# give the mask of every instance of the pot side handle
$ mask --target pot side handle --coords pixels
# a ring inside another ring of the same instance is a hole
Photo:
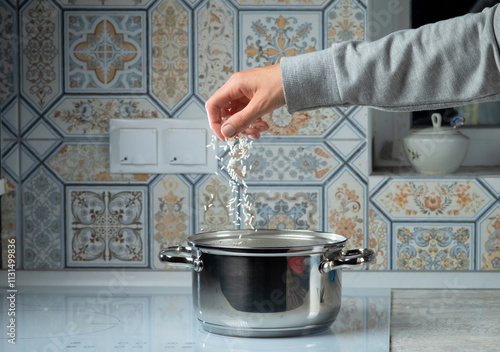
[[[375,258],[375,253],[373,250],[365,248],[361,248],[357,249],[354,249],[341,252],[339,257],[335,258],[332,260],[325,260],[320,263],[319,268],[320,273],[327,273],[333,270],[344,268],[351,268],[355,266],[366,264],[373,261]]]
[[[194,259],[192,253],[192,247],[175,246],[177,247],[169,247],[165,249],[160,252],[159,257],[160,262],[172,265],[190,268],[197,272],[203,271],[203,263],[199,258]]]

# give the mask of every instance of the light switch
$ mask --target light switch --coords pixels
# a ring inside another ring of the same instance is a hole
[[[194,128],[190,129],[186,128],[172,128],[167,131],[165,143],[167,152],[166,154],[167,162],[171,165],[201,165],[206,164],[207,160],[206,153],[207,138],[206,137],[206,129],[198,129]]]
[[[171,118],[149,119],[110,119],[109,139],[110,143],[110,169],[111,173],[178,174],[189,174],[212,173],[218,171],[218,163],[216,157],[219,150],[217,142],[214,148],[206,148],[211,143],[213,136],[207,117],[200,119],[183,119]]]
[[[151,128],[139,128],[135,129],[129,128],[121,128],[119,131],[118,143],[119,159],[120,164],[125,165],[140,165],[157,164],[158,159],[157,156],[157,129]]]

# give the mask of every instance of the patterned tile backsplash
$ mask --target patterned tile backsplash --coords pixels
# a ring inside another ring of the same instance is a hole
[[[281,58],[321,50],[337,42],[364,39],[367,14],[366,0],[32,0],[20,1],[0,0],[0,52],[1,171],[7,191],[1,198],[2,266],[6,266],[7,239],[17,238],[19,267],[23,269],[51,269],[128,267],[148,269],[168,269],[157,259],[160,249],[184,243],[187,236],[195,233],[235,228],[236,217],[225,206],[233,195],[225,170],[215,174],[111,174],[109,168],[109,119],[189,118],[204,114],[203,104],[235,71],[277,63]],[[368,172],[368,109],[364,107],[338,108],[334,107],[290,114],[283,107],[262,118],[271,126],[254,145],[246,169],[255,227],[331,231],[348,237],[348,248],[370,247],[377,255],[369,270],[500,270],[500,178],[370,176]]]

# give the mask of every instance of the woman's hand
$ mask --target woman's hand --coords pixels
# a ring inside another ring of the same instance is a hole
[[[268,123],[261,121],[261,117],[284,105],[285,101],[279,63],[275,65],[247,70],[233,74],[227,82],[208,99],[205,105],[211,128],[216,135],[223,141],[240,133],[255,139],[260,138],[260,132],[269,129]]]

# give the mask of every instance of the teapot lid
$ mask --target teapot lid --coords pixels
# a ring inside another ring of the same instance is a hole
[[[452,135],[462,135],[462,133],[456,129],[457,127],[463,124],[463,118],[459,117],[452,120],[453,127],[444,127],[440,124],[442,124],[442,118],[441,114],[437,113],[433,113],[431,116],[432,124],[433,122],[433,127],[427,128],[420,130],[415,131],[411,134],[418,135],[433,135],[438,134],[443,135],[441,134]]]

